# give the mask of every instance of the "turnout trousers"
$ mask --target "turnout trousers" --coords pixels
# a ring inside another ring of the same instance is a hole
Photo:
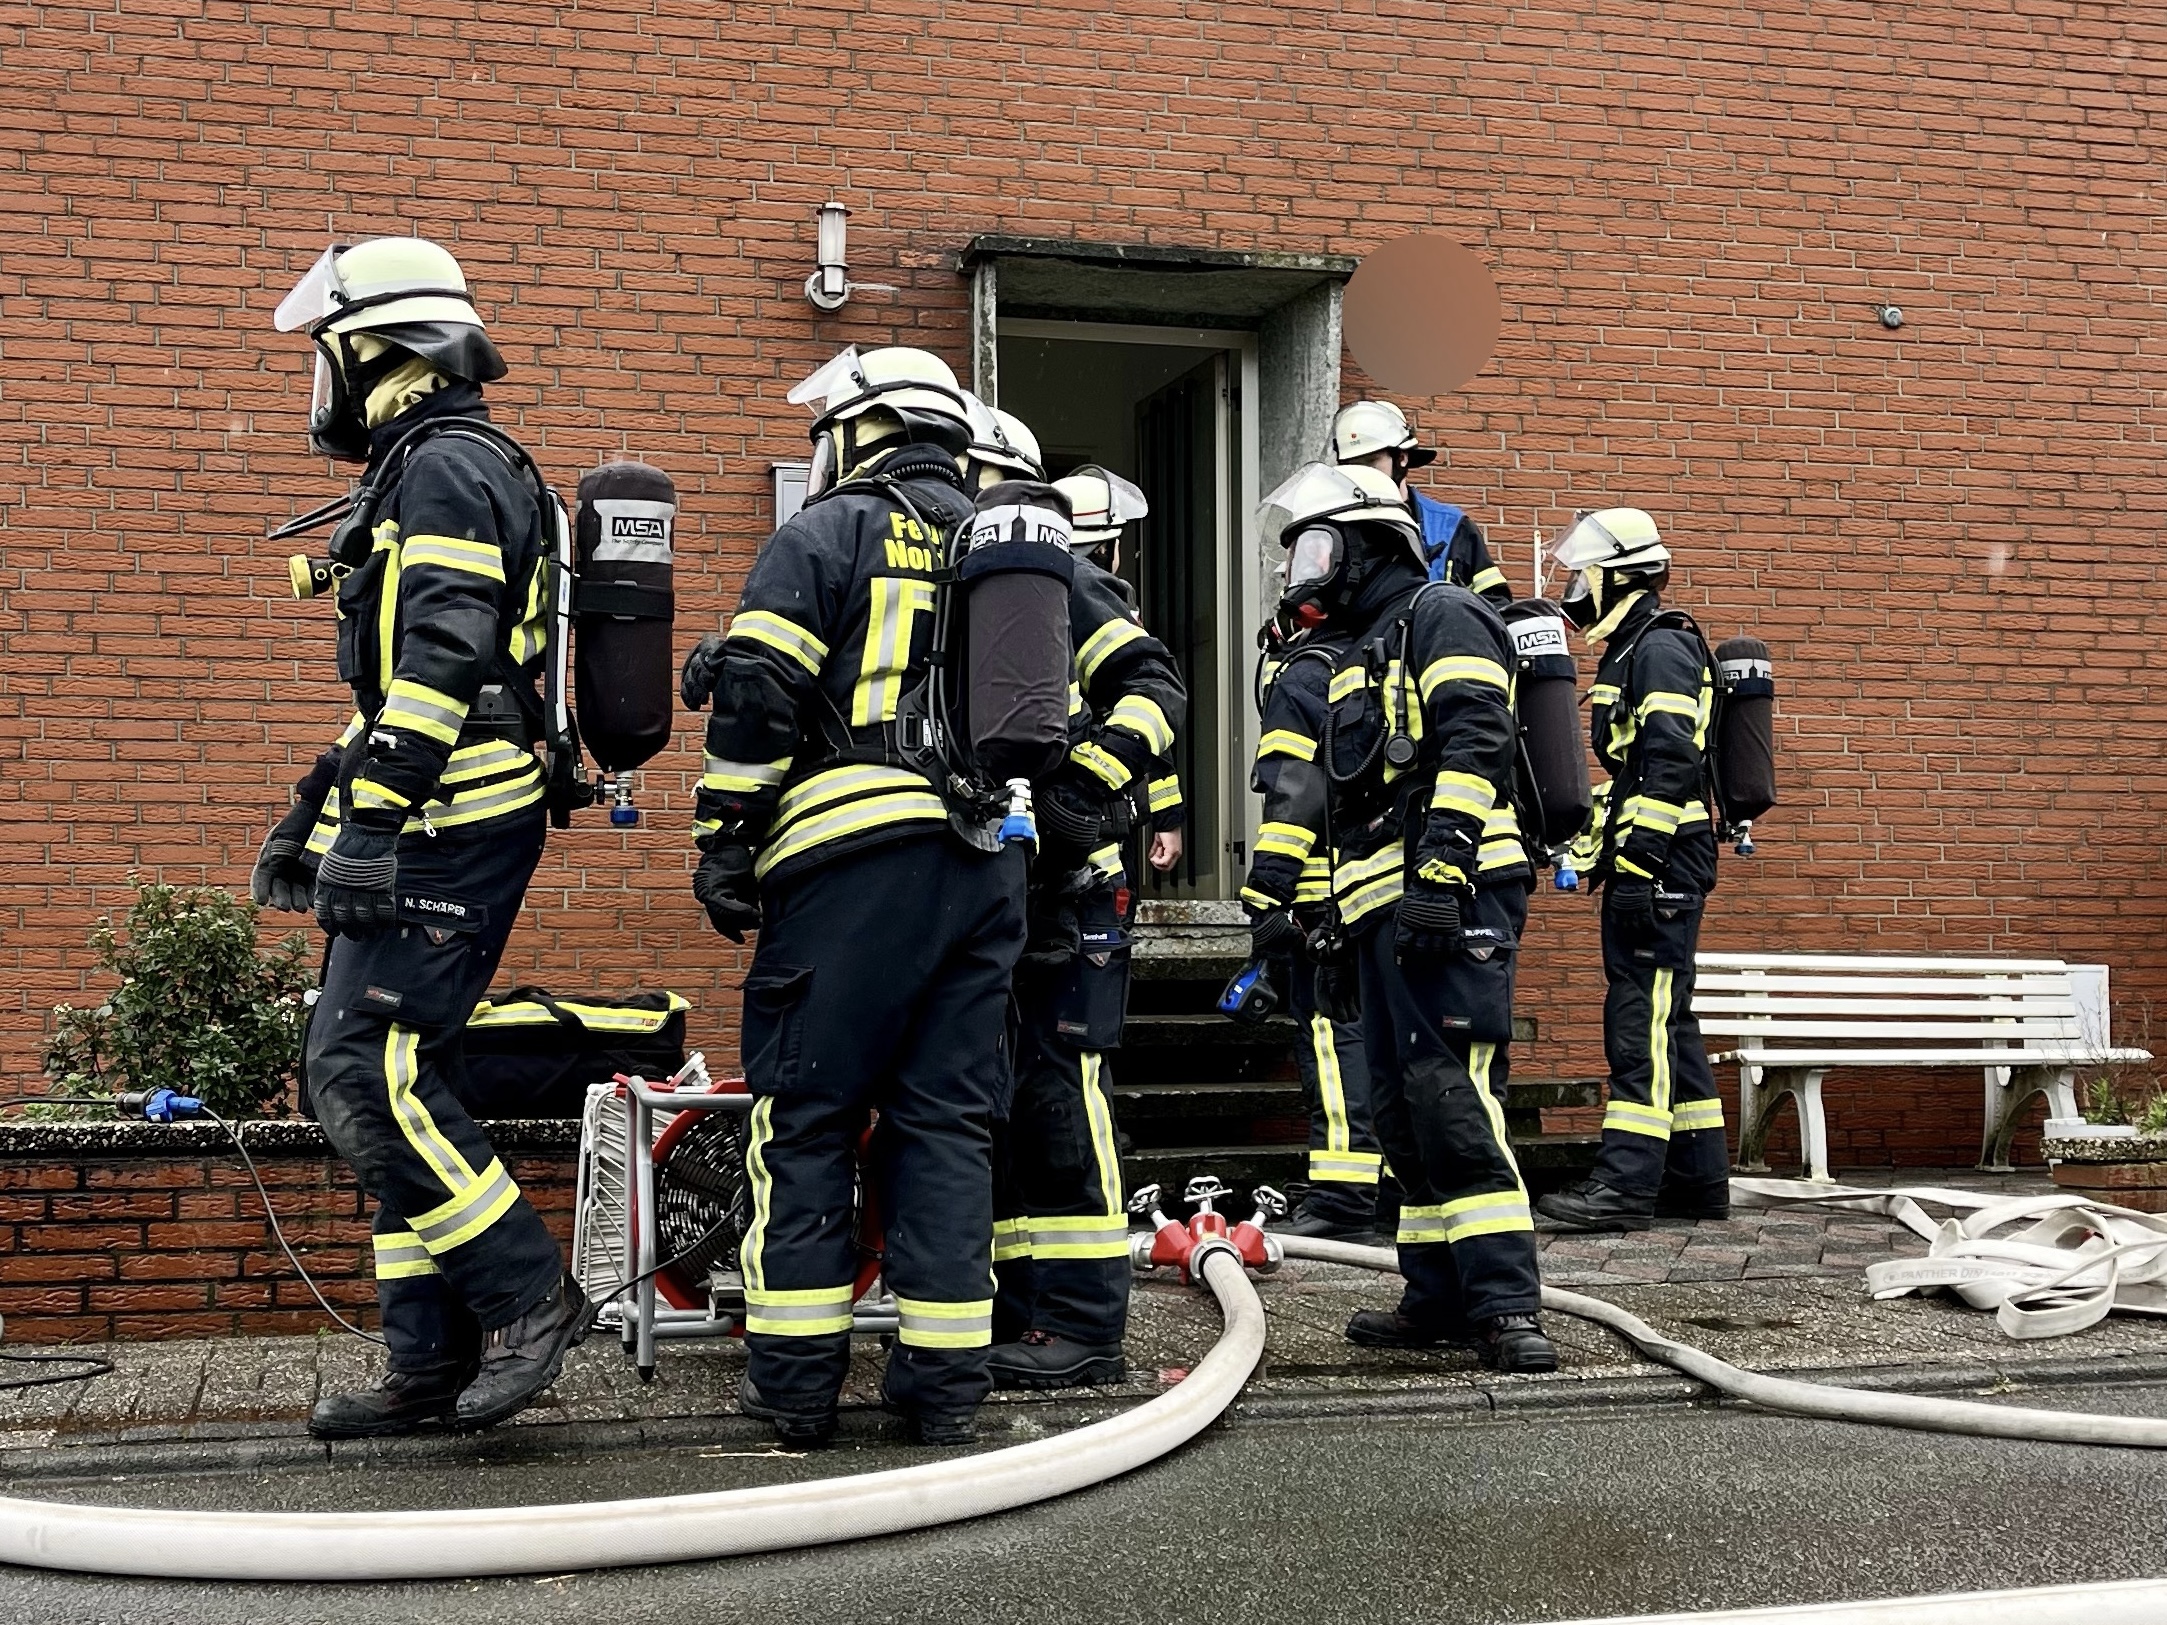
[[[1484,961],[1465,955],[1396,957],[1396,905],[1358,940],[1364,1038],[1378,1136],[1404,1196],[1396,1241],[1406,1287],[1400,1311],[1410,1319],[1447,1327],[1540,1309],[1540,1285],[1529,1200],[1511,1150],[1503,1109],[1511,1025],[1513,952],[1499,949]],[[1525,887],[1512,883],[1475,892],[1472,925],[1502,929],[1516,945],[1528,910]]]
[[[404,836],[396,852],[399,925],[364,937],[334,937],[307,1035],[305,1069],[309,1099],[327,1138],[374,1200],[373,1243],[378,1296],[392,1369],[413,1372],[462,1365],[478,1355],[481,1333],[512,1322],[550,1293],[563,1273],[562,1253],[458,1098],[465,1087],[463,1027],[494,973],[543,847],[546,812],[538,805],[479,825]]]
[[[1306,954],[1297,952],[1274,968],[1288,990],[1288,1010],[1301,1029],[1295,1052],[1309,1124],[1306,1209],[1345,1223],[1368,1224],[1375,1218],[1377,1194],[1384,1159],[1373,1121],[1370,1079],[1361,1023],[1335,1023],[1316,1010],[1315,969]]]
[[[1659,910],[1653,934],[1619,923],[1605,891],[1600,937],[1608,986],[1604,1013],[1609,1092],[1594,1178],[1625,1195],[1652,1200],[1663,1185],[1706,1189],[1728,1180],[1729,1159],[1721,1101],[1692,1004],[1695,958],[1704,901],[1699,894],[1658,892],[1658,904],[1678,895],[1691,906]]]
[[[842,857],[765,890],[763,924],[745,990],[742,1048],[754,1104],[746,1153],[754,1213],[741,1252],[746,1291],[747,1377],[765,1403],[793,1416],[831,1414],[846,1374],[858,1254],[855,1242],[856,1147],[871,1111],[879,1113],[866,1174],[884,1231],[883,1271],[901,1319],[883,1384],[888,1402],[909,1413],[971,1411],[991,1388],[985,1367],[993,1314],[991,1128],[1010,1081],[1006,1036],[1010,981],[1024,941],[1024,852],[977,853],[943,829]]]
[[[1129,1298],[1128,1222],[1113,1112],[1106,1088],[1105,1049],[1118,1045],[1126,1001],[1129,946],[1113,882],[1078,899],[1080,953],[1058,970],[1021,966],[1016,979],[1018,1030],[1014,1098],[999,1130],[994,1251],[997,1294],[994,1341],[1011,1343],[1033,1329],[1087,1344],[1116,1345],[1124,1339]]]

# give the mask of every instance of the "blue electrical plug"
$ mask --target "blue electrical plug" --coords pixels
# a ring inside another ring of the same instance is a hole
[[[205,1104],[200,1098],[183,1095],[169,1088],[160,1088],[155,1090],[127,1092],[117,1097],[116,1104],[124,1115],[139,1115],[146,1121],[168,1123],[180,1119],[192,1119],[203,1115]]]

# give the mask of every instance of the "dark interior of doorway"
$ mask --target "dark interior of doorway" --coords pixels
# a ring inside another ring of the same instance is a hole
[[[1218,606],[1228,582],[1219,560],[1218,399],[1228,361],[1223,352],[1186,345],[1003,335],[999,347],[999,403],[1029,424],[1039,439],[1050,478],[1058,478],[1087,463],[1102,465],[1142,486],[1152,509],[1118,562],[1117,571],[1134,589],[1145,624],[1174,653],[1190,695],[1190,724],[1180,733],[1173,762],[1182,782],[1188,821],[1181,860],[1171,875],[1143,878],[1146,889],[1161,896],[1199,898],[1229,897],[1233,869],[1222,812],[1228,763],[1217,723],[1225,651],[1218,648]]]

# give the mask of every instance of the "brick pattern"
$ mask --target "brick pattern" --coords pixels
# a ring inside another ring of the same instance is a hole
[[[47,1343],[296,1333],[323,1325],[323,1313],[275,1244],[245,1170],[233,1159],[95,1157],[76,1160],[0,1160],[0,1307],[9,1341]],[[368,1202],[342,1163],[320,1157],[258,1156],[257,1164],[287,1237],[329,1300],[350,1316],[374,1313]],[[574,1178],[567,1158],[513,1158],[507,1165],[561,1242],[570,1241]]]
[[[1410,229],[1452,233],[1496,268],[1506,320],[1494,364],[1458,398],[1411,403],[1450,453],[1435,482],[1490,524],[1515,581],[1526,580],[1529,526],[1608,499],[1656,511],[1685,560],[1676,597],[1719,635],[1751,626],[1778,659],[1785,796],[1752,863],[1729,866],[1710,945],[2044,952],[2113,964],[2131,1038],[2167,981],[2149,817],[2167,719],[2152,667],[2162,582],[2149,539],[2167,502],[2151,383],[2161,354],[2154,190],[2167,89],[2167,19],[2094,0],[1974,0],[1894,9],[1862,0],[1619,0],[1610,6],[1119,0],[1080,13],[1008,3],[666,0],[514,12],[468,0],[330,7],[231,0],[88,0],[0,10],[10,100],[0,157],[0,1068],[32,1072],[46,1007],[86,989],[85,927],[135,872],[237,884],[269,811],[342,715],[323,606],[292,604],[263,529],[337,487],[302,444],[306,349],[267,332],[270,306],[327,238],[423,228],[452,243],[479,285],[513,372],[493,398],[559,481],[624,452],[667,466],[682,490],[681,641],[717,624],[770,521],[766,465],[803,447],[786,386],[841,341],[925,343],[963,364],[968,316],[951,257],[977,231],[1354,254]],[[648,825],[554,840],[506,971],[563,987],[673,986],[699,1002],[693,1041],[727,1057],[744,954],[708,934],[684,887],[697,731],[688,725],[643,779]],[[1910,1074],[1833,1113],[1838,1160],[1946,1160],[1975,1142],[1969,1079]],[[1522,984],[1583,1071],[1599,1066],[1592,923],[1567,900],[1540,902]],[[802,300],[814,205],[832,194],[851,206],[853,270],[899,287],[820,318]],[[1888,333],[1867,306],[1886,299],[1907,316]]]

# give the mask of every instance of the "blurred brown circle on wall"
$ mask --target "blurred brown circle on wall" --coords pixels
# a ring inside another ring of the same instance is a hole
[[[1425,398],[1457,391],[1476,376],[1488,362],[1499,337],[1501,310],[1495,278],[1474,251],[1443,235],[1413,234],[1384,244],[1367,254],[1345,287],[1342,318],[1346,345],[1365,373],[1391,393]]]

